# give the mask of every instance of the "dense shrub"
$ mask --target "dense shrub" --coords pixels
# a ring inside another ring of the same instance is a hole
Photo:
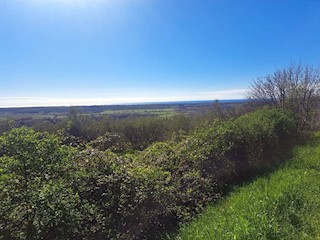
[[[131,143],[127,141],[123,135],[109,132],[108,132],[103,135],[98,137],[90,142],[89,143],[92,147],[102,151],[109,150],[116,153],[120,153],[126,151],[131,148]]]
[[[39,123],[32,124],[32,128],[37,131],[48,132],[58,134],[62,133],[63,137],[67,140],[65,142],[74,146],[89,143],[95,147],[102,150],[110,149],[119,152],[123,152],[139,150],[140,151],[146,148],[156,142],[169,140],[174,134],[185,133],[189,132],[196,125],[194,119],[183,114],[179,114],[169,117],[135,115],[120,119],[102,115],[89,115],[79,112],[77,108],[71,107],[68,117],[54,120],[56,121],[43,120]],[[8,124],[0,124],[0,133],[10,129]]]
[[[286,111],[271,109],[263,109],[232,120],[216,121],[187,135],[180,135],[166,142],[157,142],[140,152],[118,155],[110,151],[121,145],[109,144],[114,141],[107,138],[105,142],[92,142],[91,146],[83,150],[64,145],[61,138],[47,133],[38,133],[27,128],[15,129],[0,138],[0,186],[1,190],[0,207],[3,214],[0,218],[0,235],[6,239],[117,239],[154,238],[157,231],[165,224],[188,220],[210,202],[220,197],[226,184],[243,182],[243,177],[272,164],[283,151],[289,149],[296,135],[294,118]]]
[[[0,139],[0,207],[1,211],[0,236],[4,239],[61,239],[62,237],[71,238],[81,230],[78,228],[79,216],[77,212],[80,207],[80,200],[76,193],[73,192],[70,185],[72,181],[74,149],[61,145],[60,139],[52,135],[44,133],[37,133],[32,130],[25,128],[20,128],[4,134]]]
[[[170,176],[170,180],[169,185],[173,187],[170,192],[166,194],[169,198],[166,205],[166,211],[173,215],[179,221],[187,220],[191,217],[210,201],[219,198],[225,185],[234,182],[238,183],[244,180],[248,174],[256,174],[256,172],[274,164],[280,155],[289,150],[296,136],[296,127],[294,119],[289,113],[280,110],[273,109],[269,110],[261,110],[241,117],[236,119],[223,122],[215,122],[214,126],[208,129],[201,129],[196,131],[191,135],[179,142],[156,143],[138,155],[137,161],[141,161],[149,168],[156,167],[159,171],[163,171]],[[137,227],[145,216],[140,219],[136,219]]]

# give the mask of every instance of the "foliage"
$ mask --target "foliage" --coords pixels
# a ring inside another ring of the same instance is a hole
[[[0,118],[0,134],[4,132],[8,131],[14,128],[16,124],[14,120],[12,119],[4,119],[4,120]]]
[[[129,115],[125,117],[99,114],[89,114],[81,112],[81,108],[71,107],[67,117],[59,116],[59,117],[39,119],[33,121],[31,117],[26,123],[23,119],[16,127],[23,125],[30,126],[37,131],[48,132],[58,134],[62,136],[65,144],[73,146],[79,146],[83,148],[86,143],[101,150],[112,149],[117,152],[123,153],[143,150],[155,142],[166,141],[170,140],[174,136],[184,135],[193,131],[197,128],[202,128],[211,126],[213,121],[220,119],[226,120],[232,118],[237,117],[252,110],[248,104],[221,104],[217,101],[212,104],[205,105],[201,113],[196,115],[177,114],[166,116],[153,116]],[[9,129],[6,125],[1,132],[1,125],[0,128],[0,133]],[[145,112],[138,107],[137,111]],[[160,111],[157,108],[153,111]],[[198,111],[202,110],[199,107]]]
[[[71,107],[68,121],[64,121],[64,126],[60,121],[60,131],[58,131],[54,126],[51,132],[62,132],[66,140],[66,142],[72,145],[82,145],[83,143],[87,143],[102,150],[111,149],[115,150],[117,152],[125,152],[133,150],[142,150],[155,142],[169,140],[173,134],[181,132],[187,132],[191,130],[192,126],[191,119],[183,115],[175,115],[171,117],[156,117],[152,116],[144,117],[133,117],[121,119],[115,119],[104,116],[93,116],[82,114],[77,108]]]
[[[0,225],[0,235],[4,239],[38,239],[43,238],[58,239],[62,237],[72,237],[76,232],[80,230],[77,225],[79,218],[77,211],[80,203],[78,197],[70,187],[72,170],[72,161],[75,152],[74,149],[61,145],[60,139],[52,135],[41,133],[37,133],[32,130],[25,128],[20,128],[4,134],[0,139],[0,147],[1,151],[0,164],[1,173],[0,184],[0,207],[2,215]]]
[[[218,204],[208,207],[198,219],[180,229],[178,236],[169,238],[180,239],[252,239],[318,239],[320,236],[319,226],[320,208],[320,192],[318,184],[319,174],[320,135],[317,134],[308,145],[296,147],[294,153],[293,159],[280,169],[271,175],[266,177],[261,177],[248,186],[240,187],[230,196],[223,200]]]
[[[109,150],[113,151],[111,152],[120,153],[126,151],[126,150],[131,148],[131,146],[130,142],[126,141],[125,137],[123,135],[109,132],[108,132],[103,135],[98,137],[90,142],[89,143],[92,147],[98,149],[102,151]]]
[[[287,112],[277,109],[264,109],[233,119],[209,123],[191,133],[175,135],[169,141],[152,143],[158,140],[145,137],[157,133],[163,126],[161,121],[149,119],[130,125],[131,136],[135,136],[137,146],[150,146],[141,151],[124,154],[120,148],[128,148],[123,136],[107,135],[100,141],[91,141],[90,145],[74,148],[62,138],[52,134],[36,132],[27,128],[14,129],[0,137],[0,207],[3,214],[0,218],[0,235],[5,239],[119,239],[154,238],[165,225],[189,220],[209,203],[221,197],[225,190],[226,185],[242,182],[245,175],[258,173],[257,171],[275,163],[275,159],[282,153],[284,148],[289,149],[296,134],[296,127],[294,117]],[[125,123],[123,128],[129,130]],[[139,135],[147,130],[144,136]],[[182,123],[184,118],[178,118]],[[122,152],[118,154],[111,151]]]

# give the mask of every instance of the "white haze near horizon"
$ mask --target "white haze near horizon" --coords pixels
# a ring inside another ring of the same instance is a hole
[[[248,89],[232,89],[230,90],[217,91],[207,92],[199,92],[192,95],[185,96],[163,97],[152,97],[148,96],[144,97],[119,97],[115,98],[101,97],[74,98],[65,97],[61,97],[57,98],[53,97],[32,97],[34,96],[18,97],[13,96],[5,97],[0,97],[0,108],[21,107],[33,107],[42,106],[46,107],[53,106],[77,106],[81,105],[85,106],[94,105],[100,105],[123,104],[137,103],[160,102],[187,101],[210,100],[245,99],[245,94]]]

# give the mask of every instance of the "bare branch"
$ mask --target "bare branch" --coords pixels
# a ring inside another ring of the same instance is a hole
[[[252,82],[250,89],[248,93],[248,97],[258,103],[290,110],[296,114],[301,120],[302,125],[310,121],[311,113],[318,105],[320,97],[320,70],[307,65],[297,64],[292,64],[286,68],[277,70],[272,74],[258,78]]]

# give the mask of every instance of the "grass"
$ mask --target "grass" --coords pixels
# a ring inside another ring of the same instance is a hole
[[[320,139],[320,135],[318,132],[310,141],[307,145],[295,147],[292,160],[270,175],[266,177],[261,177],[247,186],[239,187],[230,195],[218,203],[207,208],[199,218],[187,225],[181,227],[177,235],[167,238],[180,240],[184,239],[201,240],[220,239],[225,240],[229,239],[236,240],[240,239],[249,240],[266,239],[264,240],[277,239],[320,239]]]
[[[172,108],[165,108],[163,109],[132,109],[114,110],[107,110],[101,113],[101,114],[110,115],[115,115],[132,114],[151,115],[162,116],[172,116],[176,114],[176,109]]]

